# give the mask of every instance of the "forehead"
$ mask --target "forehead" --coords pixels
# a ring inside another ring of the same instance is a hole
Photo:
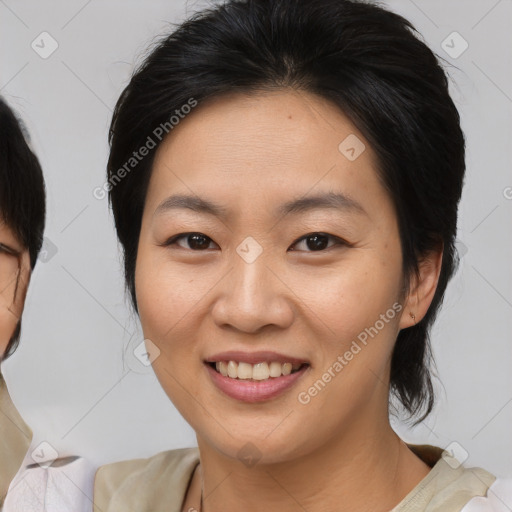
[[[379,180],[375,155],[368,143],[354,125],[332,102],[303,91],[281,90],[262,93],[227,95],[209,100],[198,107],[172,130],[158,149],[154,162],[147,199],[147,206],[155,210],[160,202],[172,191],[218,198],[220,202],[237,203],[240,207],[259,198],[266,202],[274,202],[327,191],[340,192],[359,202],[370,194],[375,202],[389,199]]]

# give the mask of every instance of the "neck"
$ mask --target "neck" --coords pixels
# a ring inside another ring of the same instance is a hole
[[[282,512],[291,512],[300,509],[316,512],[346,509],[355,512],[371,510],[375,512],[392,510],[428,473],[430,468],[410,451],[394,432],[387,421],[385,426],[377,425],[363,436],[360,425],[354,425],[350,432],[346,432],[312,452],[287,461],[270,464],[257,463],[250,467],[213,449],[198,436],[198,444],[201,456],[201,462],[194,487],[198,493],[203,488],[203,512],[218,510],[243,510],[249,512],[278,509]],[[201,497],[196,495],[194,502],[199,503]]]

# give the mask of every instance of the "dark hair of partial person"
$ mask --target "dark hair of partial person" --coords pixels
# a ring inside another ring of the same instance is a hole
[[[35,267],[38,255],[42,247],[46,213],[45,186],[42,169],[37,158],[30,148],[25,135],[26,131],[23,125],[2,97],[0,97],[0,220],[11,230],[21,246],[29,252],[31,270]],[[21,332],[21,320],[20,320],[2,358],[5,359],[12,354],[18,345]]]
[[[448,78],[437,56],[427,47],[414,27],[408,20],[375,4],[344,0],[244,0],[225,2],[196,13],[156,42],[123,91],[115,107],[109,134],[110,154],[107,166],[107,179],[111,180],[161,123],[165,122],[192,97],[200,103],[217,96],[283,90],[306,92],[328,100],[347,116],[370,143],[378,159],[378,176],[392,198],[396,210],[402,249],[404,291],[408,287],[412,276],[417,275],[421,258],[432,250],[443,246],[442,268],[434,298],[424,318],[416,324],[399,332],[391,360],[390,391],[404,409],[407,420],[417,424],[429,415],[436,401],[432,380],[435,367],[431,351],[430,330],[442,302],[447,285],[460,262],[455,246],[458,204],[461,196],[465,170],[465,142],[458,111],[448,92]],[[142,214],[156,148],[108,191],[119,240],[123,249],[125,280],[133,307],[137,313],[134,277]]]

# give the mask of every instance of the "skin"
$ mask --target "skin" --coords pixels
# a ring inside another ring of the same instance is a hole
[[[394,433],[388,419],[390,356],[399,331],[412,325],[424,316],[432,300],[438,280],[442,251],[426,255],[421,265],[420,279],[413,278],[407,294],[403,293],[402,259],[397,221],[393,203],[377,177],[376,158],[368,142],[333,104],[305,92],[283,90],[253,94],[218,97],[199,106],[173,129],[156,154],[142,218],[135,277],[137,302],[144,335],[161,350],[152,366],[164,390],[196,432],[201,464],[195,471],[181,510],[199,509],[201,485],[205,496],[203,511],[229,510],[332,511],[340,509],[355,511],[389,511],[431,470]],[[243,403],[226,396],[213,385],[202,360],[226,350],[275,350],[310,362],[310,368],[292,388],[277,398],[258,403]],[[376,322],[397,301],[403,308],[306,406],[298,402],[298,392],[307,390],[350,346],[359,333]],[[278,215],[273,210],[284,202],[329,191],[341,192],[360,203],[366,214],[342,209],[317,209],[299,214]],[[219,203],[230,211],[224,219],[186,209],[156,210],[171,194],[190,194]],[[349,134],[355,134],[367,147],[355,161],[349,161],[337,148]],[[235,250],[248,235],[256,239],[264,252],[252,263],[246,263]],[[261,458],[249,468],[236,455],[248,442],[255,445]],[[349,246],[329,238],[321,251],[302,237],[313,233],[326,233],[347,241]],[[174,235],[198,231],[208,237],[198,250],[185,236],[171,245],[165,245]]]
[[[3,355],[20,319],[23,310],[30,274],[30,263],[28,250],[24,249],[19,242],[12,231],[4,222],[0,221],[0,360]]]

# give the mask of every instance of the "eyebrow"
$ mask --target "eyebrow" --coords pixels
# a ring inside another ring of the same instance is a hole
[[[319,209],[335,209],[344,211],[350,213],[362,214],[368,216],[368,214],[361,204],[352,198],[342,193],[329,192],[310,196],[304,197],[287,202],[279,206],[276,211],[276,215],[300,214]],[[162,202],[155,210],[154,215],[159,215],[173,209],[189,209],[195,212],[206,214],[222,218],[226,218],[230,211],[221,205],[199,197],[190,195],[178,194],[169,197]]]

